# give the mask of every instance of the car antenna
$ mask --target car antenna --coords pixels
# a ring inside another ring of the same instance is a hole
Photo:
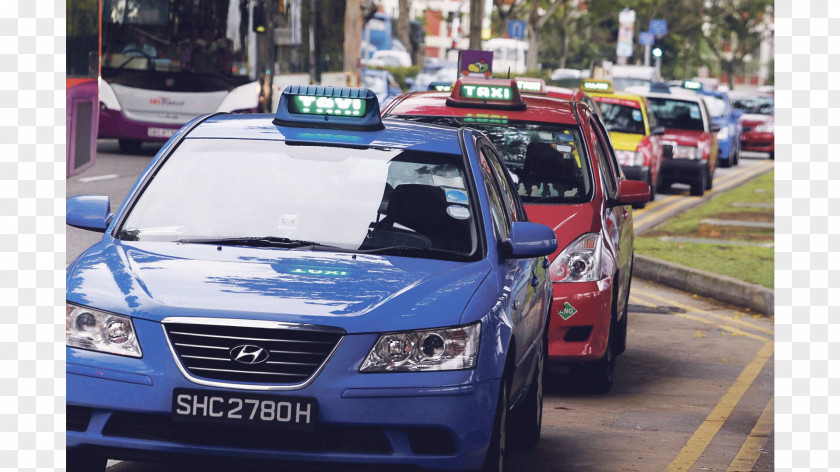
[[[510,79],[511,71],[511,67],[509,66],[508,68],[507,79]]]

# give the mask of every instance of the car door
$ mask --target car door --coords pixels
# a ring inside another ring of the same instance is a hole
[[[629,288],[631,259],[633,254],[633,229],[631,207],[627,205],[610,206],[604,204],[605,212],[604,217],[607,241],[613,251],[618,272],[618,279],[614,281],[618,288],[618,312],[621,313]],[[608,200],[616,200],[618,196],[618,185],[622,177],[617,169],[619,168],[612,149],[605,138],[607,132],[596,116],[592,118],[591,125],[596,139],[595,150],[604,186],[604,193]]]
[[[534,312],[534,296],[536,283],[534,284],[535,259],[507,259],[499,261],[504,278],[504,290],[509,294],[507,300],[507,310],[511,317],[513,335],[517,341],[515,347],[515,362],[517,367],[512,378],[511,392],[519,392],[528,379],[528,374],[533,370],[523,368],[535,359],[533,346],[534,332],[539,329],[539,321]],[[524,213],[516,198],[510,192],[510,183],[502,170],[502,176],[498,175],[501,165],[490,143],[484,140],[477,142],[479,161],[490,204],[491,215],[498,242],[509,237],[511,222],[523,221]]]

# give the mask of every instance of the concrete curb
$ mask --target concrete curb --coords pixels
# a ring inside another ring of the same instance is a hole
[[[722,302],[749,308],[753,311],[771,316],[774,314],[774,292],[765,287],[749,283],[726,276],[715,274],[664,261],[636,253],[634,259],[633,276],[658,283],[702,296],[713,298]]]

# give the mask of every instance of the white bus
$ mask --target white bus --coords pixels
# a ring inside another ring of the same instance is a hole
[[[515,74],[522,74],[526,72],[526,58],[529,49],[526,41],[504,38],[493,38],[484,42],[484,51],[493,51],[493,73],[495,77],[505,77],[510,69],[511,77]]]
[[[137,152],[144,141],[165,141],[181,126],[197,116],[218,111],[252,113],[258,110],[260,90],[255,59],[257,42],[252,30],[250,1],[232,0],[103,0],[101,34],[100,116],[98,134],[99,138],[117,138],[122,152]]]

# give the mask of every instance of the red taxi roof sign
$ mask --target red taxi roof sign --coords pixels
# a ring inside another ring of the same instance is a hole
[[[607,80],[584,79],[581,84],[581,89],[588,92],[613,93],[613,86],[611,81]]]
[[[516,77],[515,80],[518,87],[521,93],[547,94],[546,85],[544,80],[539,78]]]
[[[526,106],[520,94],[519,88],[514,80],[506,79],[488,79],[461,77],[454,85],[450,96],[446,101],[446,105],[454,107],[487,108],[514,110],[524,110]]]

